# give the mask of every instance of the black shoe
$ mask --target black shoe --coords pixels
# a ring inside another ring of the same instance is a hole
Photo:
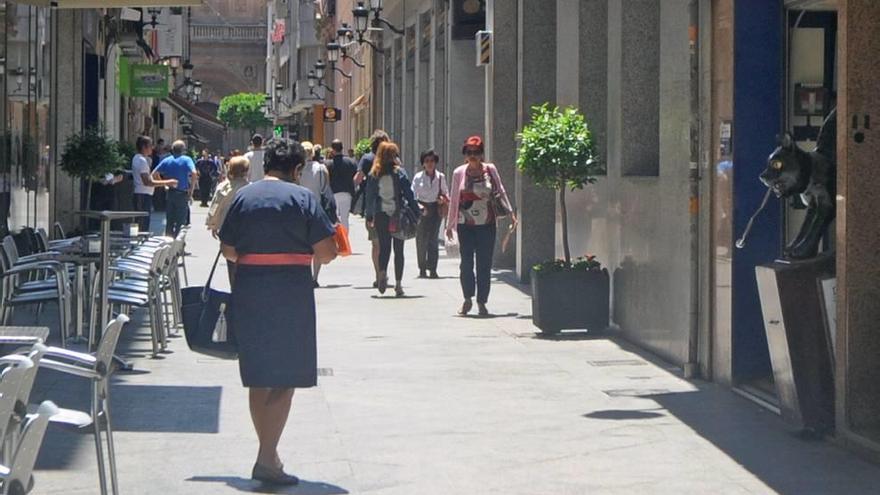
[[[486,317],[490,315],[489,311],[484,303],[478,303],[478,315],[482,317]]]
[[[276,468],[267,467],[259,464],[255,464],[252,473],[252,479],[268,484],[282,486],[293,486],[299,484],[299,479],[295,476],[284,473],[283,466]]]
[[[372,288],[377,289],[378,287],[378,283],[379,285],[378,281],[374,281],[372,285]]]
[[[387,276],[383,274],[379,279],[377,288],[381,295],[385,293],[387,289],[388,281]]]
[[[472,300],[470,299],[466,299],[463,304],[459,312],[459,315],[464,316],[468,314],[471,310],[473,306]]]
[[[438,279],[440,278],[437,272],[435,271],[431,271],[430,274],[429,278],[432,279]]]
[[[428,277],[427,272],[424,270],[420,270],[420,272],[418,278],[420,279],[424,279]]]

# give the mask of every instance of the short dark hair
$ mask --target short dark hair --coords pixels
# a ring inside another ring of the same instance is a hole
[[[254,134],[252,137],[251,141],[254,146],[262,146],[263,142],[263,138],[262,135],[258,134]]]
[[[274,138],[267,141],[263,167],[266,173],[273,171],[278,171],[286,175],[292,175],[297,168],[305,162],[305,150],[299,142],[283,138]],[[259,164],[252,164],[253,167]]]
[[[144,136],[142,135],[137,137],[136,142],[136,148],[139,153],[152,144],[152,139],[148,136]]]
[[[435,162],[439,162],[439,156],[433,149],[429,149],[424,151],[420,154],[420,163],[423,164],[429,158],[433,158]]]
[[[389,136],[384,130],[378,129],[374,131],[371,137],[371,151],[375,154],[378,150],[379,145],[383,142],[390,141]]]
[[[342,141],[339,139],[334,139],[331,143],[331,147],[335,152],[339,153],[343,152],[343,148],[344,148]]]

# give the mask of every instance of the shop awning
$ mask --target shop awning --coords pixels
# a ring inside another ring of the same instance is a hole
[[[363,110],[366,106],[368,102],[369,97],[368,93],[364,93],[355,99],[349,106],[349,110],[355,113],[358,113]]]
[[[198,6],[203,4],[203,0],[19,0],[15,3],[33,5],[43,7],[50,7],[64,9],[109,8],[133,7],[166,7],[189,6]]]
[[[172,94],[162,100],[167,104],[176,110],[205,125],[222,131],[226,128],[225,124],[210,113],[194,105],[185,99],[176,95]]]

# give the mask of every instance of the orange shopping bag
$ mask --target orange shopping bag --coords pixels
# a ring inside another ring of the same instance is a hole
[[[341,224],[336,225],[336,232],[334,236],[337,248],[337,254],[343,257],[352,255],[352,251],[347,229]]]

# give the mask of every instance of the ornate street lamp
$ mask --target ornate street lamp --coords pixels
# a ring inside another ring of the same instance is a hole
[[[189,80],[192,78],[194,66],[193,65],[188,59],[184,64],[183,67],[184,79]]]
[[[318,84],[318,79],[316,75],[314,70],[310,70],[307,77],[308,81],[308,86],[311,88],[315,88]]]
[[[331,42],[326,45],[328,62],[334,64],[339,61],[340,51],[340,47],[339,43],[335,42]]]
[[[23,68],[19,66],[14,73],[15,73],[15,79],[17,86],[18,90],[20,90],[24,82],[24,72]]]
[[[323,61],[319,59],[315,64],[315,73],[316,75],[319,80],[323,80],[325,75],[326,65]]]
[[[362,45],[366,44],[370,46],[378,53],[384,53],[384,51],[366,38],[365,35],[369,29],[369,20],[370,10],[365,7],[363,1],[359,1],[357,6],[352,10],[355,26],[355,30],[357,34],[357,42]]]
[[[202,87],[202,82],[200,81],[195,81],[193,84],[194,88],[193,89],[194,98],[194,102],[198,102],[202,93],[203,88]]]

